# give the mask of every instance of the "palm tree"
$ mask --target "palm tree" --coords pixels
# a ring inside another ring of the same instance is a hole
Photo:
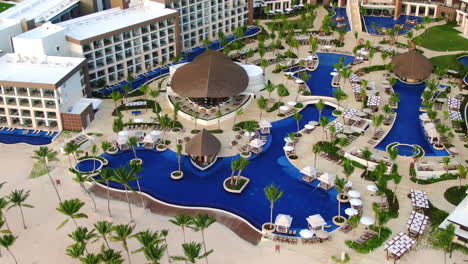
[[[211,224],[212,224],[217,221],[216,220],[215,218],[206,214],[197,213],[193,218],[193,223],[192,221],[193,226],[191,228],[196,232],[200,231],[202,235],[203,246],[204,250],[204,254],[206,254],[207,253],[205,239],[204,234],[204,230],[208,228]],[[206,256],[206,263],[208,264],[208,259]]]
[[[321,119],[319,121],[320,126],[322,127],[323,137],[324,138],[328,137],[326,135],[326,129],[325,131],[326,126],[329,122],[329,119],[326,117],[321,117]]]
[[[462,177],[464,179],[465,179],[467,175],[467,171],[466,167],[462,166],[464,165],[458,164],[457,166],[459,182],[459,190],[462,187],[461,182]]]
[[[84,245],[80,243],[74,243],[66,248],[66,255],[67,255],[74,259],[80,259],[84,254],[85,249],[85,245]]]
[[[118,107],[117,102],[121,100],[122,100],[123,96],[120,92],[114,89],[111,93],[110,96],[113,102],[114,102],[114,103],[116,109]]]
[[[182,246],[184,254],[184,256],[176,256],[170,257],[173,259],[179,261],[183,261],[192,263],[196,263],[196,260],[205,258],[213,252],[213,250],[211,250],[206,253],[202,255],[200,255],[201,251],[202,243],[191,242],[189,243],[183,243]]]
[[[246,121],[244,124],[244,128],[247,133],[248,131],[248,142],[250,142],[251,136],[253,132],[257,130],[257,123],[254,121]]]
[[[250,161],[242,157],[239,158],[238,170],[238,174],[236,178],[235,184],[236,186],[238,185],[241,178],[241,175],[243,171],[249,165]]]
[[[239,159],[234,159],[236,160],[232,160],[230,164],[231,169],[230,184],[232,187],[234,184],[234,178],[235,170],[236,172],[239,168]]]
[[[14,190],[9,194],[8,199],[8,200],[13,204],[9,206],[8,210],[13,207],[18,207],[20,211],[22,219],[22,221],[24,229],[27,229],[22,208],[25,207],[29,208],[33,208],[34,206],[25,203],[30,194],[30,190],[26,191],[24,189],[20,189],[18,190]]]
[[[5,215],[4,209],[7,208],[10,202],[9,200],[3,197],[1,197],[0,200],[0,219],[3,219],[7,227],[7,229],[11,231]]]
[[[66,200],[62,202],[60,202],[58,207],[55,209],[66,216],[68,216],[74,223],[77,228],[79,226],[78,225],[75,219],[82,218],[87,218],[89,217],[85,214],[79,212],[81,208],[86,204],[78,199],[72,199],[70,200]],[[57,228],[57,230],[64,226],[69,220],[70,219],[65,219]]]
[[[335,182],[335,188],[338,192],[338,196],[341,198],[347,182],[347,180],[343,178],[336,177]],[[341,204],[340,200],[342,199],[338,199],[338,218],[341,218]]]
[[[112,144],[108,141],[105,140],[101,142],[101,148],[103,152],[107,152],[112,146]]]
[[[64,155],[66,155],[68,158],[69,163],[69,167],[72,168],[72,164],[70,156],[71,155],[74,153],[74,144],[70,143],[66,143],[63,149]]]
[[[123,264],[124,262],[123,257],[122,259],[121,253],[120,251],[116,251],[112,249],[108,248],[109,249],[103,248],[101,250],[100,256],[102,260],[105,264]]]
[[[176,146],[176,150],[178,163],[178,171],[181,172],[181,160],[182,150],[183,148],[181,144],[177,144]]]
[[[15,257],[11,251],[10,249],[12,245],[13,245],[17,238],[17,237],[10,234],[6,234],[1,237],[0,238],[0,246],[4,247],[9,253],[12,257],[14,261],[16,264],[18,263]]]
[[[160,231],[160,235],[161,237],[164,241],[164,246],[166,247],[166,251],[168,259],[169,264],[171,261],[169,253],[168,246],[167,238],[169,231],[167,229],[163,229],[161,230]]]
[[[444,165],[444,167],[446,171],[446,176],[448,176],[449,166],[451,160],[450,156],[446,156],[442,158],[442,161]]]
[[[217,110],[216,113],[218,127],[218,131],[221,131],[220,125],[220,121],[222,116],[222,114],[221,110]]]
[[[170,222],[177,226],[181,227],[183,234],[184,243],[186,242],[185,229],[185,228],[190,227],[190,226],[193,222],[193,220],[191,216],[188,216],[183,214],[179,214],[175,216],[174,219],[170,219],[169,222]]]
[[[343,164],[343,172],[345,175],[346,176],[346,180],[348,181],[350,177],[354,172],[355,168],[352,163],[351,160],[347,159],[346,159]]]
[[[130,264],[131,264],[130,252],[129,251],[128,247],[127,240],[131,237],[134,230],[135,226],[130,224],[120,224],[112,227],[114,232],[109,238],[111,241],[116,242],[121,242],[124,249],[126,251],[128,260]]]
[[[157,244],[155,245],[149,246],[144,248],[143,252],[147,260],[150,261],[149,264],[157,264],[161,263],[160,261],[164,255],[167,249],[167,246],[165,245],[161,245]]]
[[[257,101],[257,105],[260,111],[259,121],[260,120],[262,119],[262,115],[263,109],[264,111],[267,107],[268,103],[267,99],[262,96],[260,96],[260,97]]]
[[[271,184],[264,188],[265,197],[270,203],[270,227],[273,228],[273,211],[275,202],[280,199],[283,195],[283,191],[280,191],[275,185]]]
[[[320,144],[316,143],[317,144],[314,144],[312,148],[312,152],[314,153],[314,167],[316,167],[317,155],[319,153],[322,151],[322,146]]]
[[[130,182],[135,180],[139,178],[134,176],[132,172],[127,169],[123,166],[122,166],[118,168],[113,170],[113,180],[124,186],[125,190],[126,198],[128,204],[130,217],[131,222],[133,222],[133,218],[130,201],[128,195],[128,190],[133,190],[129,185]]]
[[[85,256],[86,257],[80,258],[80,260],[82,263],[83,264],[98,264],[102,263],[102,259],[101,259],[100,255],[92,254],[94,253],[90,253]]]
[[[301,119],[303,118],[303,115],[298,112],[295,112],[293,116],[293,118],[296,122],[297,129],[297,133],[299,133],[300,128],[300,124],[299,124]]]
[[[398,185],[401,181],[402,180],[402,176],[397,173],[393,173],[392,175],[392,179],[394,183],[395,187],[394,188],[393,203],[394,203],[397,195],[396,194],[397,189]]]
[[[105,221],[99,221],[93,225],[96,231],[97,231],[104,241],[108,249],[109,248],[110,248],[108,241],[108,238],[107,238],[112,231],[113,225],[111,222]]]
[[[268,100],[270,103],[271,98],[271,94],[276,88],[277,87],[270,82],[269,81],[266,85],[265,83],[265,89],[268,93]]]
[[[365,172],[367,176],[368,173],[369,165],[369,162],[372,156],[372,152],[366,147],[361,153],[362,157],[366,162],[366,168]]]
[[[90,191],[85,187],[84,183],[88,181],[89,181],[89,179],[85,177],[82,173],[76,172],[75,171],[75,176],[73,179],[75,182],[79,184],[83,191],[85,191],[91,199],[93,203],[94,207],[94,210],[97,211],[97,207],[94,199]]]
[[[139,173],[143,170],[143,166],[142,163],[130,162],[129,165],[130,171],[133,173],[137,183],[137,186],[141,202],[143,208],[145,208],[145,205],[143,197],[143,193],[142,193],[139,180],[141,177],[138,176],[138,172]]]
[[[372,123],[374,127],[374,137],[376,136],[377,128],[382,125],[382,124],[384,120],[384,116],[382,115],[377,115],[372,117]]]
[[[106,187],[107,193],[107,206],[109,217],[113,217],[112,216],[110,208],[110,191],[109,184],[112,179],[113,181],[113,169],[106,167],[107,168],[102,168],[100,172],[100,179],[96,181],[105,182],[107,189]]]
[[[137,159],[136,148],[138,145],[138,138],[134,136],[128,139],[128,143],[129,145],[132,149],[134,156],[135,159]]]
[[[133,254],[145,251],[145,248],[153,246],[160,243],[161,241],[159,237],[159,233],[156,231],[152,231],[148,229],[141,231],[135,235],[131,236],[136,238],[141,245],[142,247],[136,250],[132,251],[132,255]]]
[[[337,101],[337,110],[340,110],[340,105],[341,101],[345,100],[348,97],[346,93],[339,88],[337,89],[335,89],[333,93],[334,96]]]
[[[282,84],[279,84],[277,87],[277,94],[279,97],[279,103],[281,106],[282,102],[282,98],[288,96],[289,96],[289,92],[287,88]],[[278,108],[279,110],[279,107]]]
[[[53,186],[59,200],[60,203],[62,200],[57,188],[50,174],[49,167],[49,162],[57,160],[56,156],[57,152],[50,149],[46,147],[40,147],[39,150],[35,150],[34,152],[34,156],[31,158],[38,160],[44,164],[46,165],[46,170],[50,181],[52,185]]]
[[[77,227],[72,233],[68,235],[72,240],[79,244],[82,244],[84,247],[86,252],[89,254],[88,250],[87,250],[86,246],[90,240],[94,239],[98,236],[94,233],[94,229],[90,230],[89,231],[87,227],[83,227],[79,226],[81,227]]]
[[[236,123],[236,119],[244,113],[242,108],[238,109],[240,110],[237,110],[235,115],[234,118],[233,128],[235,127]]]
[[[321,99],[315,104],[317,105],[315,105],[318,110],[319,114],[318,120],[319,119],[320,121],[322,114],[322,112],[325,107],[325,104],[323,100]]]
[[[450,253],[450,257],[454,249],[454,243],[453,243],[455,236],[455,227],[453,224],[449,224],[445,229],[436,229],[435,235],[431,236],[432,244],[436,247],[442,249],[444,252],[444,263],[448,263],[446,261],[446,257],[447,253]]]

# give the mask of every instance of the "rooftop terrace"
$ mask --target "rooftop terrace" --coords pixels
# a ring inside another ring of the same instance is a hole
[[[80,0],[26,0],[5,11],[0,14],[0,18],[18,19],[19,20],[23,19],[28,20],[35,19],[36,23],[47,21],[52,18],[56,16],[68,8],[78,3]]]

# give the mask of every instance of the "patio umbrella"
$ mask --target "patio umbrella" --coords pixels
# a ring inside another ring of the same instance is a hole
[[[367,115],[367,114],[361,111],[359,112],[358,112],[355,114],[361,117],[363,117]]]
[[[338,138],[344,138],[348,137],[344,134],[340,134],[342,133],[338,134],[335,136]]]
[[[327,49],[331,49],[333,47],[329,45],[324,45],[323,48]]]
[[[118,135],[121,136],[128,136],[129,134],[129,132],[125,130],[118,132]]]
[[[362,200],[355,198],[351,198],[353,199],[349,199],[351,200],[349,201],[352,206],[361,206],[363,202],[362,201]]]
[[[302,229],[299,233],[299,235],[303,238],[304,238],[308,239],[313,237],[314,233],[310,230],[306,229]]]
[[[327,232],[323,230],[316,230],[315,233],[317,237],[321,239],[325,239],[329,237],[329,236],[328,232]]]
[[[348,208],[346,209],[345,210],[345,214],[349,216],[357,215],[358,214],[358,210],[357,210],[353,208]]]
[[[292,146],[284,146],[283,149],[285,151],[293,151],[294,149],[294,147]]]
[[[351,134],[355,132],[348,126],[347,126],[343,129],[343,133],[347,134]]]
[[[295,106],[297,103],[293,101],[289,101],[287,104],[290,106]]]
[[[286,111],[289,110],[289,107],[284,105],[282,107],[281,105],[279,109],[282,111]]]
[[[251,140],[249,144],[251,146],[255,148],[259,148],[263,146],[264,144],[265,146],[265,142],[259,139],[253,139],[255,140]]]
[[[376,192],[378,189],[378,187],[377,186],[372,184],[373,185],[367,185],[367,190],[372,192]]]
[[[297,84],[301,84],[305,82],[304,81],[300,79],[296,79],[295,81]]]
[[[141,118],[136,118],[138,119],[134,119],[134,122],[137,123],[141,123],[145,120]]]
[[[374,218],[367,216],[363,217],[360,220],[360,221],[363,225],[370,226],[368,225],[373,225],[375,222]]]
[[[285,142],[290,143],[293,141],[288,137],[285,137],[284,140]]]
[[[316,121],[310,121],[309,124],[312,125],[317,126],[319,123]]]
[[[331,76],[335,76],[339,74],[336,72],[331,72],[330,74]]]
[[[300,172],[306,175],[311,176],[315,175],[317,172],[318,171],[314,168],[315,167],[307,166],[303,168]]]
[[[313,125],[307,124],[303,127],[306,129],[313,129],[316,127]]]
[[[246,136],[250,136],[248,135],[253,136],[255,135],[255,132],[250,132],[252,133],[246,132],[243,134]]]
[[[356,190],[350,190],[349,192],[348,190],[348,195],[352,198],[359,198],[360,196],[360,192]]]

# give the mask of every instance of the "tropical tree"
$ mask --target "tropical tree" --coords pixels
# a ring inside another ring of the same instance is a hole
[[[337,100],[337,110],[340,110],[340,105],[341,101],[345,100],[348,96],[346,93],[339,88],[333,91],[334,98]]]
[[[465,179],[467,175],[467,168],[460,164],[457,165],[457,166],[459,182],[459,190],[462,186],[461,181],[462,178]]]
[[[377,115],[372,117],[372,123],[374,127],[374,136],[376,136],[377,130],[377,128],[381,126],[384,120],[384,116],[382,115]]]
[[[6,234],[0,237],[0,246],[6,249],[12,257],[15,263],[16,264],[18,263],[16,258],[10,249],[12,245],[13,245],[17,238],[17,236],[14,236],[10,234]]]
[[[176,150],[178,163],[178,171],[181,172],[181,158],[183,146],[181,144],[177,144],[176,146]]]
[[[257,99],[257,105],[260,111],[259,121],[260,120],[262,119],[262,115],[263,109],[264,111],[267,107],[268,103],[267,99],[262,96],[261,95],[259,99]]]
[[[128,190],[133,190],[129,185],[130,182],[135,180],[138,178],[134,176],[132,172],[127,169],[123,166],[120,167],[113,170],[113,180],[120,184],[124,186],[125,190],[126,198],[128,205],[130,218],[131,222],[133,222],[133,218],[130,201],[128,195]]]
[[[256,131],[258,127],[257,123],[254,121],[246,121],[244,124],[244,129],[247,133],[248,131],[248,142],[250,142],[252,133]]]
[[[366,161],[366,168],[365,172],[367,176],[368,173],[369,167],[369,162],[372,156],[372,152],[366,147],[361,153],[362,158]]]
[[[173,118],[172,127],[175,128],[178,120],[178,113],[180,110],[181,109],[180,102],[177,102],[173,104]]]
[[[393,204],[394,203],[397,195],[396,194],[397,188],[400,183],[402,179],[402,176],[397,173],[393,173],[392,175],[392,179],[394,183],[395,186],[394,187]]]
[[[169,231],[166,229],[162,229],[161,231],[160,229],[160,234],[161,238],[164,242],[164,246],[166,247],[166,251],[168,259],[169,264],[171,261],[169,253],[168,246],[167,238]]]
[[[108,241],[108,237],[111,233],[113,229],[113,225],[111,222],[105,221],[99,221],[93,225],[95,229],[99,234],[104,241],[106,245],[107,248],[110,248]]]
[[[442,158],[442,161],[444,165],[444,167],[446,171],[446,175],[448,176],[449,167],[450,161],[451,163],[451,160],[450,156],[446,156]]]
[[[105,140],[101,142],[101,148],[103,152],[107,152],[112,146],[112,144],[108,141]]]
[[[165,245],[153,244],[155,245],[148,246],[144,248],[143,252],[147,260],[150,261],[149,264],[157,264],[161,263],[160,261],[164,255],[167,250],[167,246]]]
[[[116,110],[118,106],[117,103],[118,102],[122,100],[123,96],[120,92],[114,89],[111,93],[110,96],[111,98],[114,103]]]
[[[67,255],[74,259],[80,259],[84,254],[85,249],[85,245],[84,245],[80,243],[74,243],[66,248],[66,255]]]
[[[101,251],[100,256],[102,260],[105,264],[122,264],[124,263],[124,259],[123,259],[120,251],[116,251],[110,248],[101,248]]]
[[[443,250],[444,252],[444,263],[447,263],[446,258],[447,253],[449,253],[451,258],[451,255],[454,249],[454,242],[453,242],[455,235],[455,227],[453,224],[449,224],[445,229],[437,229],[435,230],[435,234],[431,236],[431,241],[434,246]]]
[[[191,226],[193,222],[193,218],[190,216],[183,214],[179,214],[174,217],[174,218],[168,221],[175,225],[181,227],[183,234],[184,243],[186,243],[185,229],[190,227]]]
[[[275,202],[280,199],[283,195],[283,191],[280,191],[275,185],[271,184],[264,188],[265,197],[270,203],[270,227],[273,228],[273,211]]]
[[[144,204],[143,194],[141,190],[141,186],[139,180],[141,177],[138,176],[138,172],[139,173],[143,170],[143,166],[142,163],[134,162],[130,162],[129,164],[130,172],[132,172],[136,180],[138,190],[141,202],[143,208],[145,208],[145,202]]]
[[[100,179],[97,180],[97,181],[105,183],[107,188],[106,187],[107,193],[107,206],[109,217],[112,217],[110,206],[110,190],[109,185],[111,180],[113,180],[113,169],[106,167],[107,168],[102,168],[100,172]]]
[[[207,253],[205,239],[204,232],[209,226],[215,222],[217,222],[215,218],[206,214],[197,213],[193,218],[192,225],[193,223],[192,229],[197,232],[200,231],[202,235],[202,240],[204,252],[205,256]],[[206,263],[208,264],[208,257],[206,257]]]
[[[239,159],[234,159],[236,160],[232,160],[230,164],[231,169],[230,184],[232,187],[234,184],[234,179],[235,181],[234,175],[237,170],[238,170],[239,166]]]
[[[49,162],[57,160],[59,160],[55,157],[57,156],[57,152],[52,150],[47,147],[40,147],[39,149],[34,151],[34,156],[31,158],[38,160],[44,164],[45,164],[47,173],[50,181],[53,186],[60,203],[62,201],[61,197],[55,184],[50,174],[49,167]]]
[[[297,133],[299,133],[300,127],[300,121],[303,117],[303,115],[298,112],[295,112],[293,116],[293,117],[296,122],[297,129]]]
[[[135,159],[137,159],[136,148],[138,145],[138,138],[134,136],[133,136],[128,139],[128,141],[129,145],[132,149],[134,156]]]
[[[234,118],[233,128],[235,127],[236,123],[236,119],[242,115],[244,113],[242,108],[241,108],[237,110],[235,115]]]
[[[80,258],[80,261],[84,264],[98,264],[102,263],[102,259],[101,259],[100,255],[91,253],[87,253],[85,257]]]
[[[288,96],[289,96],[289,92],[287,88],[282,84],[279,84],[277,87],[276,92],[277,90],[277,94],[279,97],[279,103],[281,106],[282,102],[282,98]]]
[[[322,127],[323,137],[324,138],[328,137],[327,136],[326,132],[325,128],[326,130],[326,125],[330,122],[328,118],[326,117],[321,117],[321,119],[319,121],[320,126]]]
[[[67,235],[75,242],[75,243],[83,245],[85,250],[88,255],[90,251],[88,251],[86,246],[90,240],[95,239],[97,236],[94,231],[94,229],[90,230],[89,231],[87,227],[78,226],[72,233]]]
[[[129,251],[127,242],[128,240],[132,235],[135,228],[135,226],[130,224],[121,224],[113,226],[113,231],[114,231],[109,237],[110,240],[114,242],[121,242],[124,249],[126,251],[128,260],[130,264],[131,264],[130,252]]]
[[[74,223],[77,228],[79,226],[78,225],[75,219],[84,218],[88,218],[87,214],[81,213],[80,214],[80,209],[86,204],[78,199],[72,199],[70,200],[63,200],[65,201],[59,203],[59,206],[55,209],[58,211],[68,217],[70,218],[68,220],[68,218],[61,223],[57,228],[57,230],[61,228],[71,219]]]
[[[346,159],[343,164],[343,172],[345,175],[347,181],[349,180],[350,176],[354,173],[355,169],[351,161],[352,160]]]
[[[142,247],[136,250],[132,251],[132,254],[143,252],[146,248],[160,243],[161,242],[158,231],[152,231],[148,229],[141,231],[135,235],[131,236],[135,238],[136,238],[141,245]]]
[[[18,207],[21,214],[22,221],[24,229],[27,229],[25,222],[23,211],[23,207],[30,208],[31,208],[35,207],[29,204],[25,203],[30,194],[30,190],[26,191],[24,189],[20,189],[18,190],[13,190],[8,196],[8,200],[9,200],[11,204],[8,208],[8,210],[14,207]]]
[[[338,194],[340,197],[341,198],[347,182],[347,180],[343,178],[336,177],[335,182],[335,188],[338,192]],[[338,202],[338,218],[341,218],[341,203],[339,199]]]
[[[3,220],[4,221],[7,227],[7,229],[11,231],[8,223],[6,218],[4,209],[8,207],[10,203],[10,202],[7,198],[3,197],[1,197],[0,200],[0,220]]]
[[[270,82],[267,82],[267,84],[265,84],[265,89],[268,93],[268,101],[272,100],[271,99],[271,94],[276,88],[277,87]]]
[[[69,165],[70,168],[72,168],[72,164],[70,156],[73,155],[75,148],[74,144],[70,143],[66,143],[63,149],[63,153],[68,157]]]
[[[323,100],[321,99],[315,104],[317,105],[315,105],[318,110],[319,114],[319,115],[318,119],[321,120],[323,109],[325,108],[325,104]]]
[[[250,161],[242,157],[240,157],[239,160],[238,169],[238,173],[237,177],[235,181],[235,185],[237,186],[238,185],[241,178],[241,173],[243,172],[250,162]]]
[[[218,127],[218,131],[221,131],[220,125],[220,121],[222,116],[222,114],[221,110],[217,110],[216,113]]]
[[[205,258],[213,252],[213,250],[211,250],[201,256],[201,251],[202,243],[191,242],[189,243],[183,243],[182,245],[184,256],[176,256],[170,257],[173,259],[179,261],[183,261],[192,263],[196,263],[197,260]]]
[[[91,180],[87,178],[83,174],[79,172],[75,172],[74,174],[75,176],[72,180],[79,184],[83,191],[90,197],[92,201],[94,206],[94,210],[97,211],[97,207],[94,199],[90,191],[86,188],[84,184],[89,181]]]

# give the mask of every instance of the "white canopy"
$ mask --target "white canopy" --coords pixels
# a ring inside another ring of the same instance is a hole
[[[353,208],[348,208],[346,209],[345,210],[345,214],[349,216],[357,215],[358,214],[358,210],[357,210]]]
[[[348,190],[348,195],[353,198],[359,198],[360,196],[360,192],[356,190],[350,190],[349,192]]]
[[[147,134],[144,138],[142,142],[145,143],[154,143],[154,138],[151,136],[153,135]]]
[[[291,226],[292,220],[293,218],[291,216],[283,214],[278,214],[276,217],[275,221],[275,225],[278,226],[284,226],[289,228]]]
[[[290,101],[286,103],[290,106],[295,106],[297,103],[298,102]]]
[[[263,146],[264,144],[265,146],[265,142],[257,138],[258,139],[251,140],[249,144],[251,146],[255,148],[259,148]]]
[[[322,174],[319,178],[320,181],[329,185],[334,185],[336,177],[336,175],[334,174],[329,173],[326,173]]]
[[[272,127],[271,123],[269,121],[265,120],[261,120],[259,123],[260,128],[268,128]]]
[[[124,130],[119,132],[118,131],[118,136],[128,137],[129,133],[129,131]]]
[[[284,105],[282,106],[280,106],[280,110],[282,111],[286,111],[289,110],[289,107]]]
[[[292,146],[284,146],[283,149],[285,151],[290,151],[294,150],[294,147]]]
[[[150,134],[153,136],[159,136],[161,133],[161,131],[152,131]]]
[[[425,131],[430,138],[438,138],[439,136],[438,132],[437,131],[434,123],[427,123],[423,125]]]
[[[312,215],[307,218],[306,219],[309,224],[312,228],[319,227],[323,226],[327,224],[323,218],[320,214],[314,214],[316,215]]]
[[[318,171],[317,172],[316,168],[309,166],[304,167],[301,171],[300,169],[300,172],[308,176],[312,176],[316,174]]]
[[[375,192],[379,189],[378,188],[376,185],[372,184],[371,185],[367,185],[367,190],[372,191],[370,192]]]
[[[295,81],[297,84],[301,84],[305,82],[304,81],[300,79],[296,79]]]
[[[306,229],[302,229],[299,233],[299,235],[303,238],[304,238],[308,239],[313,237],[314,233],[310,230]]]
[[[355,198],[351,198],[353,199],[349,199],[351,200],[349,201],[351,205],[356,206],[361,206],[363,204],[362,200]]]
[[[134,122],[137,123],[141,123],[145,120],[141,118],[136,118],[138,119],[134,119]]]
[[[369,225],[373,225],[375,222],[374,218],[367,216],[363,217],[360,220],[361,223],[368,226]]]
[[[121,146],[127,144],[128,140],[128,139],[123,137],[119,137],[117,140],[117,143]]]
[[[313,125],[307,124],[303,127],[306,129],[310,129],[308,130],[313,129],[316,127]]]
[[[420,119],[423,121],[430,121],[429,117],[428,117],[427,113],[423,113],[420,115]]]

